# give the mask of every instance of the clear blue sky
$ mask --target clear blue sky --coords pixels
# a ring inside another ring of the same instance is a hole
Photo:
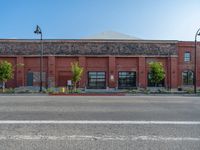
[[[190,40],[194,40],[194,35],[197,29],[200,28],[200,0],[0,0],[0,38],[20,38],[27,39],[36,38],[38,37],[32,33],[37,23],[40,26],[46,39],[77,39],[105,31],[115,31],[146,39]]]

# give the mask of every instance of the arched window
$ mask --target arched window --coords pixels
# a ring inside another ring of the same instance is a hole
[[[193,85],[194,81],[194,76],[192,71],[189,70],[187,71],[182,72],[182,77],[183,85]]]
[[[185,52],[184,55],[184,62],[190,62],[191,60],[191,53],[189,52]]]

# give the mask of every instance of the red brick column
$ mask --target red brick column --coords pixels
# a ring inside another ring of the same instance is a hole
[[[108,84],[109,88],[115,88],[117,85],[117,79],[116,70],[116,66],[115,57],[114,56],[110,56],[109,59],[109,66],[108,71],[109,69],[108,76]]]
[[[147,87],[147,83],[146,78],[147,78],[146,69],[146,64],[145,57],[139,57],[138,60],[139,58],[138,63],[138,79],[139,83],[138,81],[138,86],[141,88],[146,88]]]
[[[56,81],[55,80],[56,76],[55,67],[55,56],[48,56],[48,80],[47,81],[48,87],[52,87],[56,86]]]
[[[80,86],[80,88],[85,88],[86,87],[86,83],[87,79],[86,81],[87,74],[86,61],[86,57],[84,56],[80,56],[79,59],[79,65],[84,68],[84,71],[81,79],[79,84]]]
[[[25,65],[24,62],[24,57],[20,56],[19,55],[16,59],[16,77],[17,87],[22,86],[26,85],[25,84],[24,78],[25,80],[24,66]],[[24,64],[22,65],[17,65],[19,64]]]
[[[178,58],[176,57],[171,57],[170,60],[170,65],[169,69],[170,69],[168,74],[169,76],[168,75],[169,79],[170,86],[169,84],[169,86],[172,90],[174,87],[174,89],[178,87]]]

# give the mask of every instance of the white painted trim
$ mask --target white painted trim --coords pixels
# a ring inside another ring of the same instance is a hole
[[[2,120],[1,119],[0,124],[117,124],[121,125],[126,124],[131,124],[135,125],[139,124],[144,125],[142,124],[146,125],[144,124],[150,125],[148,124],[163,125],[167,124],[170,125],[200,125],[200,121],[126,121],[118,120],[120,121],[103,120],[91,120],[93,121],[87,120]]]
[[[110,140],[119,141],[135,141],[139,140],[146,141],[200,141],[200,138],[192,137],[173,137],[155,136],[109,136],[105,135],[103,136],[85,135],[75,135],[57,136],[39,135],[10,135],[8,136],[4,135],[0,135],[0,141],[5,140],[66,140],[79,140],[83,141],[90,140],[88,141],[95,140],[106,141]]]

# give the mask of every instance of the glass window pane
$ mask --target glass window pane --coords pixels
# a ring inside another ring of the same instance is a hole
[[[97,76],[98,75],[104,76],[105,74],[105,72],[97,72]]]
[[[189,52],[185,52],[184,55],[184,61],[187,62],[191,60],[191,53]]]
[[[105,88],[106,86],[106,81],[105,72],[101,72],[103,71],[99,72],[89,72],[88,75],[89,73],[88,80],[88,84],[89,88],[99,89],[100,88]]]
[[[193,73],[192,71],[186,71],[182,73],[183,86],[184,85],[193,85],[193,84],[194,80],[193,82],[194,78]]]
[[[119,87],[120,88],[135,87],[136,85],[136,72],[124,71],[118,73],[119,75],[118,83]]]

